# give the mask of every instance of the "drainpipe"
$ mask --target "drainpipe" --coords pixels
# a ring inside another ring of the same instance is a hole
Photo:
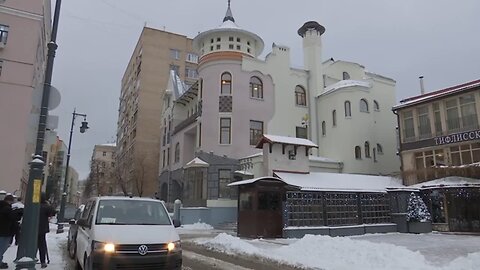
[[[401,137],[400,122],[400,118],[398,113],[396,110],[392,109],[393,113],[396,115],[397,119],[397,128],[396,128],[398,131],[398,153],[400,160],[401,166],[400,164],[400,168],[401,174],[403,171],[403,161],[401,153],[402,153],[402,145],[401,141],[402,141]],[[403,178],[402,176],[402,180],[403,182]]]

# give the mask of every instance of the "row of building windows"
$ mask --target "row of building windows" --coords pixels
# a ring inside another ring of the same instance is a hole
[[[402,114],[403,122],[403,137],[404,141],[411,141],[417,139],[424,139],[432,137],[434,134],[438,136],[443,134],[444,129],[449,133],[458,132],[476,129],[479,127],[475,101],[475,95],[472,93],[446,100],[442,104],[439,102],[432,103],[432,106],[427,105],[418,107],[413,110],[404,111]],[[441,105],[443,105],[443,112],[445,116],[445,121],[442,121],[442,114]],[[431,124],[433,119],[433,127]]]
[[[249,85],[250,91],[250,97],[259,99],[263,99],[263,83],[261,79],[255,76],[251,76]],[[220,87],[221,91],[221,95],[232,95],[232,75],[228,72],[224,72],[221,76]],[[307,106],[306,99],[306,90],[302,86],[298,85],[295,88],[295,99],[296,105],[303,106]]]
[[[198,59],[199,59],[198,55],[194,53],[187,53],[186,56],[186,61],[189,62],[194,63],[198,63]],[[174,49],[170,49],[170,56],[172,59],[179,60],[181,56],[181,54],[180,50]]]
[[[373,151],[373,156],[375,163],[377,160],[376,154],[383,154],[383,148],[381,144],[377,143],[376,145],[376,149],[374,146],[372,153]],[[367,140],[364,144],[364,152],[365,158],[371,158],[370,145],[370,144]],[[354,153],[356,159],[362,159],[362,151],[360,146],[355,146]]]
[[[346,101],[344,102],[345,112],[345,117],[351,117],[351,105],[350,101]],[[368,112],[368,103],[365,99],[361,99],[360,102],[360,112]],[[337,126],[337,114],[336,110],[332,110],[332,126],[335,127]],[[326,137],[326,121],[322,121],[322,135]],[[374,101],[374,109],[375,111],[379,111],[379,104],[375,99]]]

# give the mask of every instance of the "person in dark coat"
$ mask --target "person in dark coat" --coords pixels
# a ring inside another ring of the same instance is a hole
[[[46,262],[47,246],[46,239],[46,235],[49,231],[49,219],[54,216],[56,212],[52,206],[48,202],[46,199],[46,195],[42,193],[41,200],[39,217],[38,240],[38,249],[40,257],[41,268],[46,268],[47,266]]]
[[[3,261],[3,256],[10,244],[10,240],[14,234],[13,229],[14,218],[14,214],[11,205],[14,201],[13,195],[6,195],[4,200],[0,201],[0,269],[8,269],[8,264]]]

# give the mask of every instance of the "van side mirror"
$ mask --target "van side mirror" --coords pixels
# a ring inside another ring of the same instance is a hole
[[[70,225],[75,225],[76,224],[76,220],[74,219],[70,219],[69,222]]]
[[[173,224],[175,228],[182,226],[181,225],[181,224],[180,220],[175,220],[177,219],[173,220]]]
[[[89,228],[91,227],[88,221],[84,219],[79,219],[81,220],[78,220],[77,224],[82,227],[86,227]]]

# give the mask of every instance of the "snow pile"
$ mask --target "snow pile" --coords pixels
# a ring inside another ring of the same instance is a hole
[[[356,269],[382,270],[386,269],[393,270],[408,270],[412,269],[419,270],[475,270],[480,264],[480,252],[470,254],[466,257],[457,258],[445,267],[439,268],[429,263],[423,255],[419,251],[414,252],[404,247],[381,243],[374,243],[363,240],[357,240],[345,237],[334,237],[315,235],[307,235],[303,238],[286,246],[265,248],[260,248],[236,237],[235,237],[223,233],[212,239],[206,240],[196,240],[197,243],[219,251],[231,254],[242,254],[253,255],[292,265],[309,268],[331,270]]]
[[[191,224],[187,224],[180,226],[184,229],[189,230],[213,230],[213,227],[210,225],[205,223],[197,222],[198,223]]]

